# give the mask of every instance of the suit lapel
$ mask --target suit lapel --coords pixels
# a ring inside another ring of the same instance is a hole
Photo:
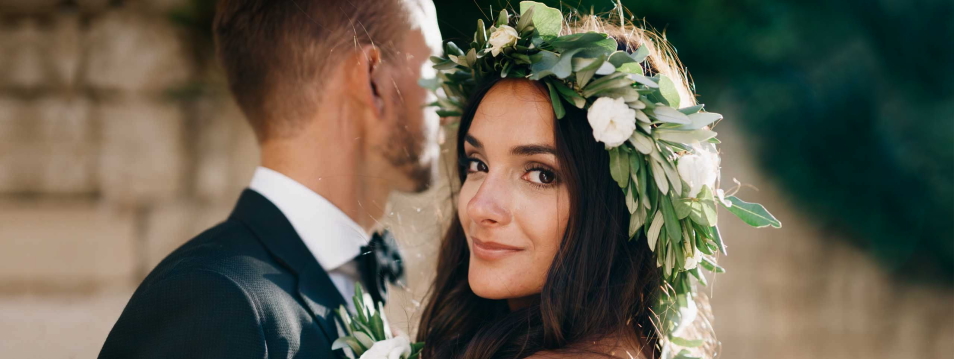
[[[276,206],[263,196],[252,190],[247,189],[242,194],[231,217],[240,220],[257,236],[259,240],[281,264],[298,276],[298,292],[303,302],[330,341],[337,339],[338,335],[334,322],[335,318],[334,309],[346,303],[325,271],[318,263],[287,219]]]

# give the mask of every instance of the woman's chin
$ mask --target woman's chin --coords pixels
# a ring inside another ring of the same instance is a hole
[[[527,274],[516,269],[504,268],[490,268],[484,265],[476,264],[471,260],[468,275],[468,281],[473,292],[478,296],[485,299],[500,300],[524,297],[533,294],[534,290],[526,290],[526,286],[519,283],[521,277]]]

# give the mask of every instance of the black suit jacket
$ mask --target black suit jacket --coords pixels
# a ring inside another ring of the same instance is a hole
[[[105,342],[98,358],[301,358],[318,359],[339,357],[329,349],[337,336],[333,310],[346,303],[330,279],[278,208],[257,192],[245,189],[229,219],[191,240],[165,258],[145,279],[133,295]]]

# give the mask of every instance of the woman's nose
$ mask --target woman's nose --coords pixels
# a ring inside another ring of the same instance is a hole
[[[470,199],[466,209],[471,220],[483,226],[503,226],[509,223],[512,217],[511,213],[507,208],[506,199],[509,195],[505,189],[506,184],[500,179],[495,179],[489,176],[482,183],[474,197]]]

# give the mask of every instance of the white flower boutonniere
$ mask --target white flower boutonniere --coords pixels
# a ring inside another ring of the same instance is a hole
[[[506,25],[502,25],[494,31],[487,42],[491,47],[491,54],[495,57],[502,52],[503,48],[507,47],[514,46],[519,38],[519,34],[513,27]]]
[[[409,357],[412,350],[410,340],[404,336],[400,336],[381,341],[375,342],[371,348],[370,348],[360,356],[360,359],[400,359]]]
[[[607,149],[614,148],[619,146],[628,140],[636,128],[636,111],[628,106],[623,98],[600,97],[589,107],[587,115],[588,121],[593,129],[593,133],[596,140],[604,143]]]

